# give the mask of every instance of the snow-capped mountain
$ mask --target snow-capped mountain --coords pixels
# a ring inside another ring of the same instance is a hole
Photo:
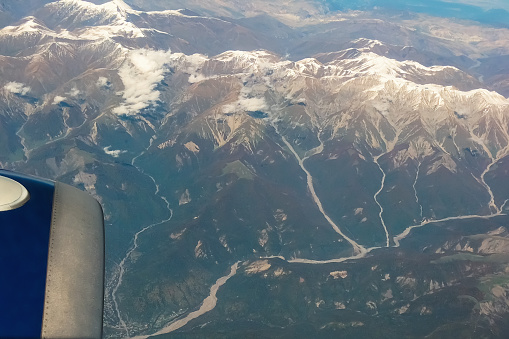
[[[183,336],[252,334],[258,337],[299,334],[359,337],[359,328],[374,336],[380,328],[387,328],[385,318],[400,322],[398,329],[384,329],[383,335],[421,337],[460,326],[474,314],[482,331],[468,328],[466,334],[501,334],[506,327],[506,250],[509,153],[509,106],[503,72],[494,80],[490,66],[495,58],[503,58],[506,31],[465,23],[451,23],[482,38],[474,44],[457,30],[457,39],[444,38],[443,19],[390,13],[381,19],[368,12],[329,12],[306,1],[302,11],[290,11],[287,4],[271,4],[271,10],[257,10],[258,5],[223,2],[220,8],[190,3],[191,10],[170,7],[162,1],[148,7],[144,1],[33,0],[22,10],[0,0],[0,166],[61,180],[86,190],[104,204],[108,258],[104,330],[107,337],[134,337],[178,331]],[[414,326],[424,318],[432,324],[424,328]],[[435,318],[435,314],[457,314]]]

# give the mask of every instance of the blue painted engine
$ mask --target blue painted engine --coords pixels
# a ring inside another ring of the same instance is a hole
[[[27,176],[0,169],[0,310],[0,337],[13,338],[57,337],[74,338],[100,338],[102,333],[103,288],[104,270],[104,230],[102,210],[98,202],[86,193],[64,184]]]

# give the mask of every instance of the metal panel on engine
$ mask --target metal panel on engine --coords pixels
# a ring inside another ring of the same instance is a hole
[[[96,200],[86,193],[67,185],[6,171],[0,169],[0,238],[2,242],[0,249],[0,267],[1,271],[0,288],[0,337],[91,338],[101,338],[102,326],[104,264],[104,233],[102,209]]]

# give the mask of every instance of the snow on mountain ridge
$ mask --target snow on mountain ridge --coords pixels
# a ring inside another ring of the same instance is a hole
[[[362,74],[369,74],[389,76],[394,77],[392,76],[411,74],[411,72],[419,72],[425,75],[433,75],[448,69],[449,70],[461,72],[460,70],[452,66],[435,66],[427,67],[415,61],[398,61],[369,51],[367,52],[362,52],[354,58],[347,58],[332,62],[330,64],[341,66],[357,73]]]
[[[377,46],[384,46],[384,43],[378,40],[374,39],[363,38],[359,38],[354,40],[351,42],[353,45],[360,45],[359,49],[364,50],[369,50]]]
[[[0,29],[0,36],[10,36],[33,35],[54,35],[54,32],[47,27],[36,18],[32,16],[30,16],[22,19],[18,25],[6,26]]]
[[[53,6],[61,10],[71,11],[75,14],[82,16],[82,19],[89,19],[100,16],[103,16],[103,20],[110,19],[115,19],[117,25],[128,20],[128,15],[141,15],[139,14],[155,15],[172,16],[187,17],[194,18],[182,13],[182,10],[143,11],[133,9],[122,0],[111,0],[105,3],[98,5],[85,0],[59,0],[48,4],[45,6]]]
[[[71,14],[78,15],[83,19],[90,19],[94,17],[101,16],[105,19],[121,19],[122,12],[120,7],[113,1],[112,1],[99,5],[83,0],[59,0],[45,5],[45,7],[55,7],[59,14],[67,13]]]
[[[228,51],[217,56],[208,58],[207,61],[211,66],[215,62],[230,63],[227,71],[239,70],[248,71],[275,71],[280,76],[286,76],[313,77],[317,79],[337,78],[342,79],[344,83],[361,77],[371,79],[372,83],[364,89],[368,91],[376,92],[384,88],[387,82],[391,82],[400,88],[405,87],[408,91],[415,90],[422,92],[444,93],[452,91],[466,97],[478,96],[490,104],[504,106],[509,104],[508,100],[498,93],[481,88],[464,91],[459,90],[452,85],[446,86],[430,83],[416,83],[404,77],[410,74],[415,75],[435,76],[439,73],[447,71],[466,74],[454,66],[434,66],[428,67],[414,61],[399,61],[378,55],[372,52],[362,53],[354,59],[337,60],[323,64],[315,58],[308,58],[293,62],[285,60],[272,53],[265,51]],[[206,68],[202,71],[212,74],[218,75],[225,71],[214,66],[212,69],[200,66]],[[206,63],[203,58],[203,66]]]
[[[48,4],[46,8],[53,7],[46,17],[55,25],[48,24],[54,31],[41,26],[32,17],[18,26],[9,26],[8,30],[23,29],[25,24],[28,32],[46,31],[55,38],[63,39],[40,45],[38,51],[56,60],[63,56],[70,59],[78,52],[69,45],[68,40],[109,41],[120,46],[119,63],[127,57],[127,61],[116,70],[125,88],[119,93],[121,102],[112,109],[112,113],[133,115],[158,102],[161,92],[155,88],[164,78],[168,67],[173,67],[188,75],[188,83],[194,85],[206,81],[214,81],[222,77],[231,77],[241,85],[235,100],[229,99],[218,111],[225,113],[240,111],[270,111],[275,104],[273,96],[304,106],[307,102],[322,118],[342,111],[349,101],[358,95],[360,106],[368,104],[379,114],[398,128],[409,119],[404,115],[405,110],[421,110],[426,114],[422,118],[431,134],[436,132],[439,126],[454,113],[461,122],[475,127],[485,109],[495,112],[491,107],[499,105],[499,111],[504,111],[508,101],[500,95],[484,90],[459,91],[451,85],[462,84],[464,79],[476,84],[468,74],[452,66],[425,66],[415,61],[399,61],[376,53],[371,49],[384,44],[378,40],[358,39],[351,42],[359,47],[296,61],[289,61],[274,53],[264,50],[247,51],[231,50],[212,57],[199,54],[188,55],[166,51],[137,49],[114,41],[114,37],[133,38],[145,38],[144,31],[130,21],[129,15],[136,16],[143,12],[133,10],[120,0],[115,0],[99,5],[83,0],[62,0]],[[36,70],[45,60],[36,58],[29,63]],[[153,12],[158,15],[183,15],[177,11]],[[345,115],[340,126],[349,122]],[[395,103],[404,106],[404,110],[399,110]],[[496,121],[503,121],[501,116]]]
[[[24,18],[20,24],[16,26],[6,26],[0,30],[0,34],[17,34],[27,32],[33,32],[48,31],[49,29],[41,24],[35,17],[31,16]]]
[[[462,91],[452,86],[445,86],[437,84],[418,84],[402,77],[406,74],[404,67],[412,67],[414,73],[422,72],[426,74],[447,70],[462,73],[454,67],[426,67],[414,62],[401,62],[367,53],[367,57],[372,61],[381,59],[388,61],[378,66],[381,71],[390,70],[385,72],[369,72],[355,64],[350,68],[351,63],[339,60],[324,64],[311,57],[293,63],[264,51],[246,52],[242,51],[229,51],[214,57],[207,58],[203,56],[194,62],[187,61],[187,56],[181,54],[174,67],[189,74],[193,84],[201,82],[214,81],[223,75],[235,78],[242,85],[236,102],[224,102],[223,113],[230,113],[236,111],[272,111],[272,106],[265,98],[276,96],[292,102],[309,102],[324,118],[329,114],[335,114],[343,109],[339,105],[348,105],[334,96],[352,92],[352,96],[345,98],[360,105],[373,107],[396,127],[409,123],[409,118],[421,119],[430,133],[434,135],[447,120],[453,118],[474,128],[488,111],[498,124],[504,125],[509,107],[509,101],[497,93],[482,89]],[[391,71],[395,69],[402,70],[401,74]],[[408,116],[407,110],[413,111],[412,115]],[[461,107],[469,107],[468,111]],[[360,60],[366,56],[361,55]]]
[[[362,52],[354,58],[349,58],[334,60],[325,64],[314,58],[308,58],[293,62],[288,61],[275,54],[261,50],[257,51],[228,51],[209,59],[209,63],[213,63],[220,62],[229,66],[218,68],[217,66],[213,67],[212,72],[221,72],[220,69],[224,69],[224,73],[229,73],[241,70],[245,72],[268,71],[276,71],[279,69],[284,69],[291,74],[294,70],[299,75],[306,75],[317,78],[326,77],[341,77],[346,79],[361,76],[374,76],[387,81],[401,79],[412,76],[426,77],[431,78],[442,72],[464,73],[455,67],[451,66],[435,66],[427,67],[416,62],[412,61],[399,61],[392,59],[370,52]],[[294,67],[288,67],[291,63]],[[204,72],[210,72],[205,69]]]
[[[139,21],[141,15],[172,17],[201,18],[183,14],[181,10],[171,10],[147,12],[133,9],[122,0],[112,0],[101,4],[97,4],[84,0],[60,0],[47,3],[37,14],[43,21],[30,17],[25,18],[23,22],[27,20],[35,22],[10,26],[0,30],[0,34],[13,34],[17,32],[29,32],[33,34],[44,31],[47,35],[57,38],[80,40],[112,39],[116,37],[129,38],[146,38],[155,32],[172,36],[170,32],[162,31],[152,27],[145,27],[145,23],[139,27],[134,23]],[[35,26],[40,23],[40,27]]]
[[[144,37],[142,30],[128,20],[128,14],[137,13],[133,10],[121,0],[113,0],[100,5],[95,4],[84,0],[60,0],[45,5],[44,8],[48,11],[49,19],[53,21],[56,29],[65,30],[69,33],[83,39],[110,39],[116,36],[126,36],[132,38]]]
[[[103,4],[97,5],[91,2],[84,0],[59,0],[46,5],[46,6],[57,5],[64,9],[71,7],[77,7],[83,11],[89,11],[89,15],[95,12],[99,12],[103,14],[109,14],[112,16],[118,16],[119,14],[125,17],[127,13],[135,11],[122,0],[112,0]]]

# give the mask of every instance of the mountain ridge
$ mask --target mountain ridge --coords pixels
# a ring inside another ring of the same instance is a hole
[[[88,191],[102,203],[105,214],[108,257],[104,321],[106,337],[170,335],[189,337],[247,334],[255,336],[299,335],[356,337],[360,334],[421,337],[460,329],[466,335],[501,336],[507,327],[505,297],[508,285],[505,242],[509,192],[505,179],[509,166],[509,100],[505,96],[503,71],[494,83],[491,65],[504,57],[506,31],[457,22],[453,32],[443,29],[452,22],[423,15],[374,17],[372,12],[327,13],[310,5],[300,13],[285,10],[286,4],[273,4],[270,11],[257,10],[257,3],[248,4],[240,11],[230,6],[216,9],[225,15],[216,18],[208,7],[201,11],[173,10],[146,11],[119,1],[64,0],[38,4],[11,15],[20,21],[0,21],[0,163],[2,167],[56,179]],[[476,327],[462,328],[473,318]]]

